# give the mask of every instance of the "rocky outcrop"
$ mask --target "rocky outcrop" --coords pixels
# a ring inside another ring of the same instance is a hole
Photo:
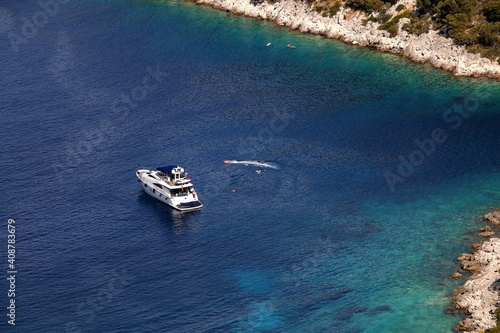
[[[475,272],[467,281],[463,286],[458,288],[454,301],[455,307],[459,310],[465,312],[468,316],[455,327],[462,332],[477,332],[491,328],[496,326],[495,310],[500,306],[500,299],[499,295],[500,285],[500,274],[498,270],[500,266],[500,239],[496,238],[492,238],[484,243],[480,249],[472,255],[466,256],[462,255],[462,267],[466,269],[470,268]]]
[[[494,211],[493,213],[489,213],[485,215],[484,220],[485,220],[497,226],[500,226],[500,211]]]
[[[492,228],[491,227],[487,225],[479,230],[481,232],[478,235],[478,236],[483,237],[491,237],[495,235],[494,231],[490,229]]]
[[[471,254],[465,253],[459,256],[458,260],[461,264],[462,269],[472,272],[473,274],[464,285],[457,288],[453,304],[457,310],[467,313],[467,317],[456,325],[455,329],[462,332],[478,332],[486,330],[496,326],[497,324],[495,312],[500,306],[500,239],[496,238],[492,238],[474,246],[475,251]],[[492,232],[490,227],[486,226],[481,229],[482,233],[488,232]],[[489,216],[494,216],[487,213],[485,219]]]
[[[468,53],[464,47],[454,44],[453,40],[440,36],[436,30],[419,36],[412,35],[405,31],[401,31],[401,27],[409,19],[401,19],[399,23],[400,31],[397,36],[391,38],[387,31],[378,30],[379,24],[375,22],[362,22],[366,18],[361,12],[354,12],[347,8],[342,8],[334,17],[324,17],[308,4],[299,0],[283,0],[273,3],[250,0],[194,0],[199,4],[208,5],[237,14],[275,21],[278,25],[308,33],[320,34],[352,44],[363,46],[370,46],[382,51],[401,54],[417,62],[430,62],[433,66],[449,71],[458,76],[466,76],[500,78],[500,64],[475,54]],[[395,12],[396,5],[405,4],[408,8],[415,4],[415,0],[401,0],[389,10]]]

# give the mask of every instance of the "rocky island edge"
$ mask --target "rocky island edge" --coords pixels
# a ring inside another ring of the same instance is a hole
[[[465,253],[459,256],[458,260],[461,264],[461,271],[471,271],[472,275],[463,285],[456,288],[454,300],[452,305],[459,311],[465,313],[466,317],[453,328],[460,332],[468,333],[491,332],[499,332],[500,316],[499,310],[500,306],[500,238],[490,238],[489,240],[473,245],[474,252],[470,253]],[[486,214],[484,218],[487,221],[497,226],[500,226],[500,210],[495,212]],[[488,225],[481,229],[479,236],[488,237],[494,236],[494,233]],[[455,273],[454,278],[460,278],[461,274]]]
[[[464,46],[458,45],[450,38],[444,38],[436,29],[417,36],[404,31],[401,27],[410,20],[405,17],[398,22],[398,34],[392,38],[387,31],[377,29],[381,26],[378,22],[366,21],[367,17],[364,13],[342,6],[338,12],[332,17],[325,17],[315,10],[312,5],[300,0],[281,0],[273,3],[250,0],[193,0],[198,4],[210,6],[217,9],[228,11],[232,13],[276,22],[279,26],[283,26],[306,33],[319,34],[331,38],[337,39],[350,44],[373,47],[380,51],[400,54],[418,63],[429,63],[436,67],[451,72],[456,76],[485,77],[496,79],[500,79],[500,63],[484,58],[479,55],[468,52]],[[403,5],[407,8],[415,8],[416,0],[400,0],[387,11],[396,14],[398,6]]]

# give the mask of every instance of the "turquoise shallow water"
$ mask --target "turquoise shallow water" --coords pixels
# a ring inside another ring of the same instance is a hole
[[[23,18],[33,19],[40,5],[10,1],[0,4],[2,79],[0,94],[2,219],[14,218],[18,224],[18,326],[13,329],[3,319],[0,330],[31,332],[449,332],[461,317],[445,313],[453,290],[460,282],[449,278],[459,268],[454,259],[478,240],[473,231],[485,225],[479,218],[500,201],[499,116],[500,84],[493,81],[451,77],[446,73],[398,57],[276,27],[272,22],[260,21],[177,1],[107,1],[64,4],[16,53],[9,40],[9,33],[22,34]],[[205,207],[199,212],[180,215],[144,194],[134,178],[138,164],[149,167],[179,162],[189,171]],[[222,164],[223,159],[267,161],[279,166],[257,174],[254,166]],[[127,96],[136,100],[131,105],[122,101]],[[150,86],[144,95],[145,81]]]

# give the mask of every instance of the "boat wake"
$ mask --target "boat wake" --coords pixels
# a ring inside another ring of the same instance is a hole
[[[226,164],[243,164],[249,166],[249,165],[262,167],[265,168],[278,169],[278,166],[274,164],[270,163],[255,161],[247,161],[229,160],[224,160],[223,162]]]

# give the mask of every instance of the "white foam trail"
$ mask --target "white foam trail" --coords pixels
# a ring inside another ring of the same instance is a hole
[[[224,163],[229,164],[243,164],[248,166],[249,165],[263,167],[265,168],[278,169],[278,166],[275,165],[270,163],[255,161],[247,161],[229,160],[224,160]]]

